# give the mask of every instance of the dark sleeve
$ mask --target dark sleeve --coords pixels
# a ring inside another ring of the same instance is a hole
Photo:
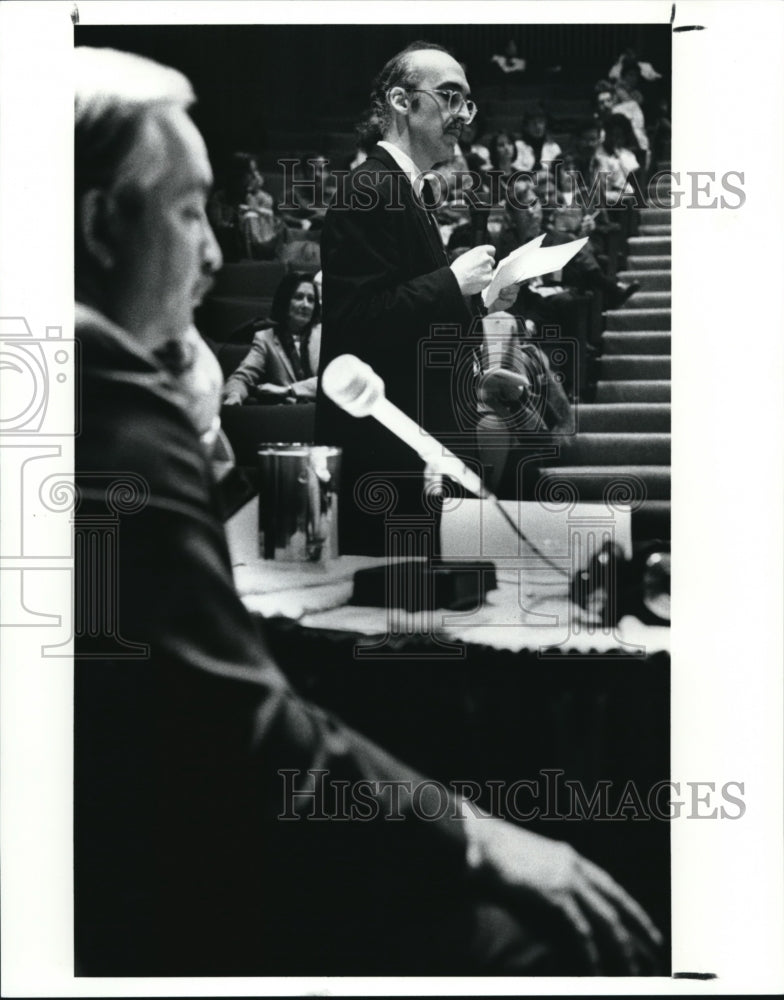
[[[455,276],[446,262],[425,273],[412,276],[412,256],[416,251],[415,242],[421,240],[411,206],[404,207],[395,192],[394,183],[403,183],[402,176],[393,174],[377,175],[370,172],[355,175],[345,197],[329,210],[322,242],[324,278],[325,328],[329,330],[329,356],[346,351],[357,353],[361,347],[366,357],[384,349],[379,343],[392,333],[403,347],[408,339],[416,343],[431,323],[462,322],[468,314]],[[367,178],[365,187],[357,189],[362,177]]]
[[[145,690],[149,707],[162,728],[156,728],[162,753],[180,754],[183,745],[189,745],[194,764],[203,763],[207,784],[216,778],[214,761],[221,760],[245,774],[254,812],[276,816],[282,805],[281,769],[326,768],[335,779],[417,779],[417,775],[362,736],[300,698],[292,690],[264,647],[263,639],[235,590],[223,528],[216,516],[209,471],[201,455],[195,433],[184,415],[156,400],[148,406],[140,389],[133,404],[115,389],[102,421],[89,420],[90,428],[101,427],[91,442],[87,429],[77,452],[77,467],[82,493],[76,528],[87,539],[96,516],[106,516],[106,478],[99,469],[131,469],[147,483],[148,496],[141,508],[118,513],[115,525],[118,601],[110,615],[123,642],[146,646],[145,656],[107,667],[102,658],[92,674],[98,689],[108,675],[107,697],[120,697],[123,689]],[[452,849],[444,842],[431,861],[460,869],[464,834],[458,822],[420,823],[423,842],[453,841]],[[82,547],[78,570],[84,613],[89,597],[94,565]],[[81,652],[94,657],[97,648],[86,635],[80,642]],[[412,820],[411,802],[403,794],[401,812]]]
[[[77,448],[77,482],[82,492],[76,525],[77,577],[76,622],[95,622],[97,589],[108,595],[103,634],[89,625],[77,634],[75,693],[75,832],[77,955],[81,967],[103,974],[233,974],[267,968],[257,941],[263,937],[291,943],[334,927],[336,905],[341,915],[416,907],[424,883],[437,893],[458,891],[466,876],[464,827],[451,806],[440,819],[417,818],[412,798],[419,776],[366,738],[297,696],[277,667],[235,589],[223,529],[214,515],[210,480],[193,430],[183,414],[141,390],[113,386],[104,406],[88,414]],[[308,817],[336,813],[336,782],[352,791],[362,785],[363,816],[319,822]],[[107,504],[107,486],[124,468],[145,484],[138,503]],[[399,800],[390,822],[391,792],[382,782],[393,782]],[[419,804],[432,817],[435,805],[429,795]]]

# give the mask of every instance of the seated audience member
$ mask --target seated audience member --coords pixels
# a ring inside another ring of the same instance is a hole
[[[275,212],[274,200],[267,192],[263,191],[264,179],[257,167],[256,161],[250,154],[239,152],[233,155],[222,186],[215,191],[209,200],[208,213],[220,243],[230,260],[238,256],[250,259],[273,259],[287,236],[285,225]]]
[[[613,82],[604,79],[597,82],[594,88],[594,97],[595,105],[594,116],[599,126],[603,130],[606,121],[613,112],[613,108],[616,101],[615,86]]]
[[[74,928],[76,973],[83,976],[655,974],[660,971],[660,936],[640,907],[602,870],[567,846],[483,813],[469,800],[450,792],[446,806],[422,777],[332,716],[304,701],[287,683],[235,588],[213,480],[182,390],[155,353],[190,327],[194,308],[222,261],[204,209],[212,174],[204,141],[187,113],[194,94],[181,73],[112,49],[75,49],[76,336],[81,350],[82,422],[75,444],[76,486],[76,622],[74,704]],[[338,795],[361,786],[362,818],[346,819]],[[89,552],[99,519],[109,523],[100,540],[105,559]],[[119,600],[101,610],[91,598],[111,586]],[[286,777],[295,775],[296,795],[285,796]]]
[[[484,135],[484,119],[480,110],[471,122],[463,122],[460,136],[458,142],[459,147],[470,169],[478,169],[484,172],[490,169],[492,165],[489,149],[476,140]]]
[[[582,291],[599,291],[603,293],[605,307],[620,308],[640,287],[639,282],[626,283],[618,281],[608,274],[606,267],[599,259],[590,240],[563,268],[562,277],[564,284]],[[558,206],[551,211],[547,224],[547,236],[544,241],[543,246],[563,244],[591,234],[594,224],[591,214],[585,213],[578,207]]]
[[[313,229],[321,229],[327,208],[335,193],[336,187],[334,176],[329,172],[329,160],[323,155],[316,153],[309,153],[300,159],[287,179],[284,204],[282,211],[283,218],[294,228]]]
[[[608,72],[610,80],[621,80],[634,90],[639,84],[641,79],[649,83],[661,80],[661,76],[649,62],[638,59],[634,49],[629,48],[624,51]]]
[[[504,79],[520,78],[526,69],[526,61],[518,56],[517,44],[514,39],[510,38],[501,53],[495,54],[491,57],[491,63],[496,74]]]
[[[515,142],[516,154],[513,164],[514,169],[535,173],[539,176],[545,176],[552,171],[554,165],[561,155],[561,147],[548,136],[548,116],[542,107],[527,113],[523,122],[522,137]]]
[[[507,254],[545,232],[544,246],[560,245],[589,235],[594,223],[590,213],[584,213],[580,207],[548,204],[546,216],[539,190],[527,176],[521,174],[510,189],[506,205],[504,222],[498,246],[498,258],[503,259]],[[528,303],[529,309],[534,302],[538,307],[529,314],[539,318],[542,297],[551,295],[554,289],[568,293],[568,289],[603,292],[607,306],[618,309],[640,287],[638,283],[624,284],[610,277],[605,266],[598,259],[594,248],[589,241],[564,268],[557,282],[549,276],[533,279],[523,289],[518,304]]]
[[[479,417],[476,429],[478,451],[489,487],[500,495],[519,495],[517,472],[513,459],[522,443],[538,447],[555,440],[552,436],[574,433],[574,419],[568,397],[560,380],[553,374],[547,355],[531,338],[536,332],[536,324],[505,312],[485,320],[483,372],[478,385]]]
[[[505,193],[503,218],[497,244],[497,260],[501,260],[514,250],[538,236],[542,232],[543,207],[536,184],[530,176],[520,173],[508,185]]]
[[[632,149],[634,140],[631,123],[625,115],[615,112],[606,122],[604,140],[596,150],[596,155],[608,205],[616,205],[624,195],[633,193],[633,189],[628,180],[630,174],[639,170],[639,163]]]
[[[506,197],[506,186],[515,173],[514,162],[516,151],[513,137],[507,132],[498,132],[490,140],[489,150],[492,167],[490,187],[493,204],[503,204]]]
[[[616,100],[613,109],[613,116],[619,114],[624,115],[631,124],[632,134],[627,146],[635,154],[643,170],[647,170],[650,160],[650,144],[645,125],[645,119],[640,103],[632,98],[628,89],[620,80],[615,87]],[[605,128],[609,122],[608,118]]]
[[[320,303],[314,280],[306,275],[291,273],[283,278],[274,295],[269,323],[254,333],[252,345],[246,357],[226,381],[223,391],[224,406],[239,405],[247,401],[267,403],[292,403],[314,401],[316,393],[320,340]]]

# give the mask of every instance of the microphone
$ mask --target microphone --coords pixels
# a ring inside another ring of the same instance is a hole
[[[383,380],[371,367],[353,355],[340,355],[327,365],[321,376],[321,386],[326,396],[353,417],[373,416],[415,451],[436,472],[450,477],[471,493],[482,499],[490,500],[516,536],[530,547],[533,552],[560,574],[568,578],[570,574],[555,563],[533,543],[512,519],[496,496],[487,489],[479,476],[386,398]],[[522,387],[516,386],[516,391],[523,392]]]
[[[470,493],[482,499],[496,500],[477,474],[386,398],[384,383],[378,374],[368,365],[354,355],[341,355],[328,364],[322,373],[322,388],[327,397],[354,417],[372,416],[408,445],[436,472],[450,477]]]

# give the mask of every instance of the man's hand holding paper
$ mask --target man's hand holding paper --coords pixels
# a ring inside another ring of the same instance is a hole
[[[587,242],[587,237],[572,241],[561,245],[544,248],[541,246],[546,234],[542,234],[511,253],[499,263],[494,272],[491,282],[482,292],[484,304],[495,303],[503,289],[513,284],[519,284],[524,281],[559,270],[573,258]]]

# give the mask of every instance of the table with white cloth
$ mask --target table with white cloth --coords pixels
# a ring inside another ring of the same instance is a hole
[[[268,562],[257,557],[253,504],[228,527],[236,585],[249,611],[264,618],[267,643],[294,687],[304,696],[337,715],[427,775],[453,788],[467,782],[479,789],[479,804],[519,822],[524,814],[528,828],[568,841],[607,869],[638,898],[666,934],[669,928],[669,825],[660,813],[650,815],[647,798],[669,777],[670,687],[669,628],[645,625],[629,614],[611,629],[596,624],[569,600],[567,578],[531,550],[493,558],[497,585],[475,609],[408,612],[393,608],[363,606],[354,592],[355,571],[385,564],[384,559],[356,556],[335,558],[327,565]],[[591,815],[590,798],[606,806]]]

